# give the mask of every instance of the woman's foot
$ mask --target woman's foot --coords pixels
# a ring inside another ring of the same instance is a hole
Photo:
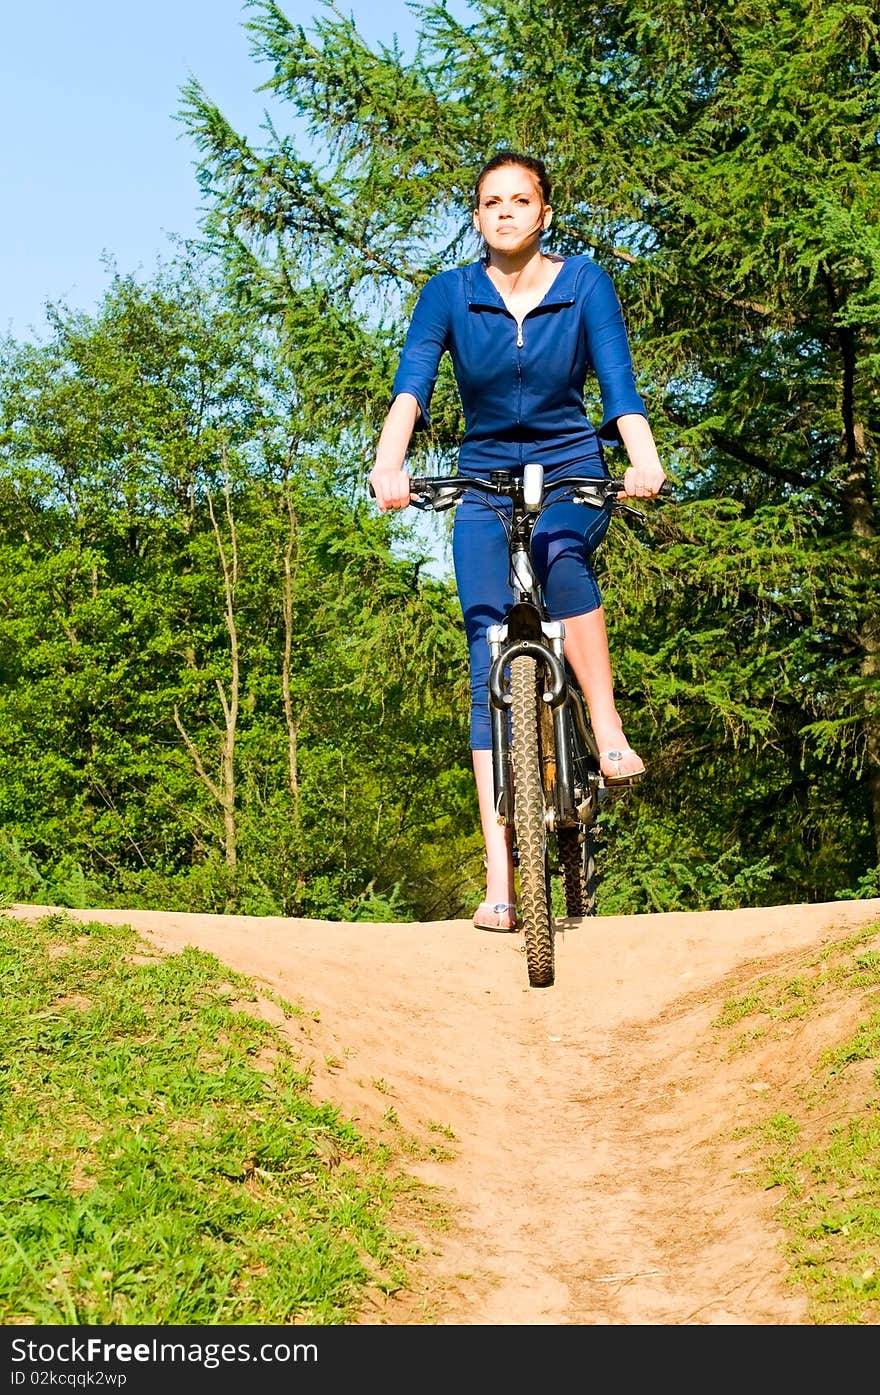
[[[515,902],[500,902],[490,903],[484,900],[474,913],[473,922],[475,928],[486,930],[501,931],[515,931],[518,927],[517,916]]]
[[[599,753],[600,767],[606,786],[619,787],[637,783],[645,775],[645,766],[638,754],[623,741],[619,744]]]

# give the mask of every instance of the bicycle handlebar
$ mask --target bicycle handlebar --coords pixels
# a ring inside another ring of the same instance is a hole
[[[510,497],[521,484],[519,479],[504,481],[457,475],[448,477],[430,476],[412,476],[410,483],[410,504],[419,509],[441,511],[456,505],[468,488],[490,495]],[[620,503],[620,508],[628,507],[622,501],[627,499],[622,478],[597,479],[593,477],[566,476],[543,485],[543,503],[547,496],[564,489],[570,491],[574,501],[599,509],[610,500]],[[671,485],[667,479],[660,488],[659,496],[671,495]]]

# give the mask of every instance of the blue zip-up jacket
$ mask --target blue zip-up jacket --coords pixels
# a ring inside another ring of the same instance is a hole
[[[430,402],[443,352],[450,352],[466,422],[457,465],[462,474],[483,474],[492,469],[515,469],[530,461],[540,461],[547,469],[565,464],[599,476],[605,473],[601,441],[620,442],[615,419],[626,413],[648,414],[636,387],[630,350],[620,304],[611,277],[587,256],[566,258],[545,298],[517,324],[481,261],[440,273],[426,283],[414,309],[393,386],[393,397],[405,391],[417,399],[421,413],[416,429],[428,428]],[[597,431],[585,413],[584,388],[588,372],[595,372],[601,396],[603,418]]]

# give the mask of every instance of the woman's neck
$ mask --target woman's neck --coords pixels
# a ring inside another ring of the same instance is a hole
[[[538,284],[544,278],[546,259],[539,248],[534,250],[508,256],[493,250],[489,252],[485,264],[490,277],[499,288],[511,292],[516,289],[521,291],[526,290],[529,286]]]

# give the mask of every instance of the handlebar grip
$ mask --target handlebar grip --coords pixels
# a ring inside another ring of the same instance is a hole
[[[427,477],[411,477],[410,485],[411,493],[419,492],[424,489],[427,483]],[[369,496],[375,499],[376,495],[372,483],[368,480],[367,485]]]
[[[605,482],[605,487],[607,492],[612,493],[617,492],[622,496],[625,494],[623,478],[619,479],[610,479]],[[671,481],[665,478],[655,497],[668,497],[672,495],[673,489]]]

